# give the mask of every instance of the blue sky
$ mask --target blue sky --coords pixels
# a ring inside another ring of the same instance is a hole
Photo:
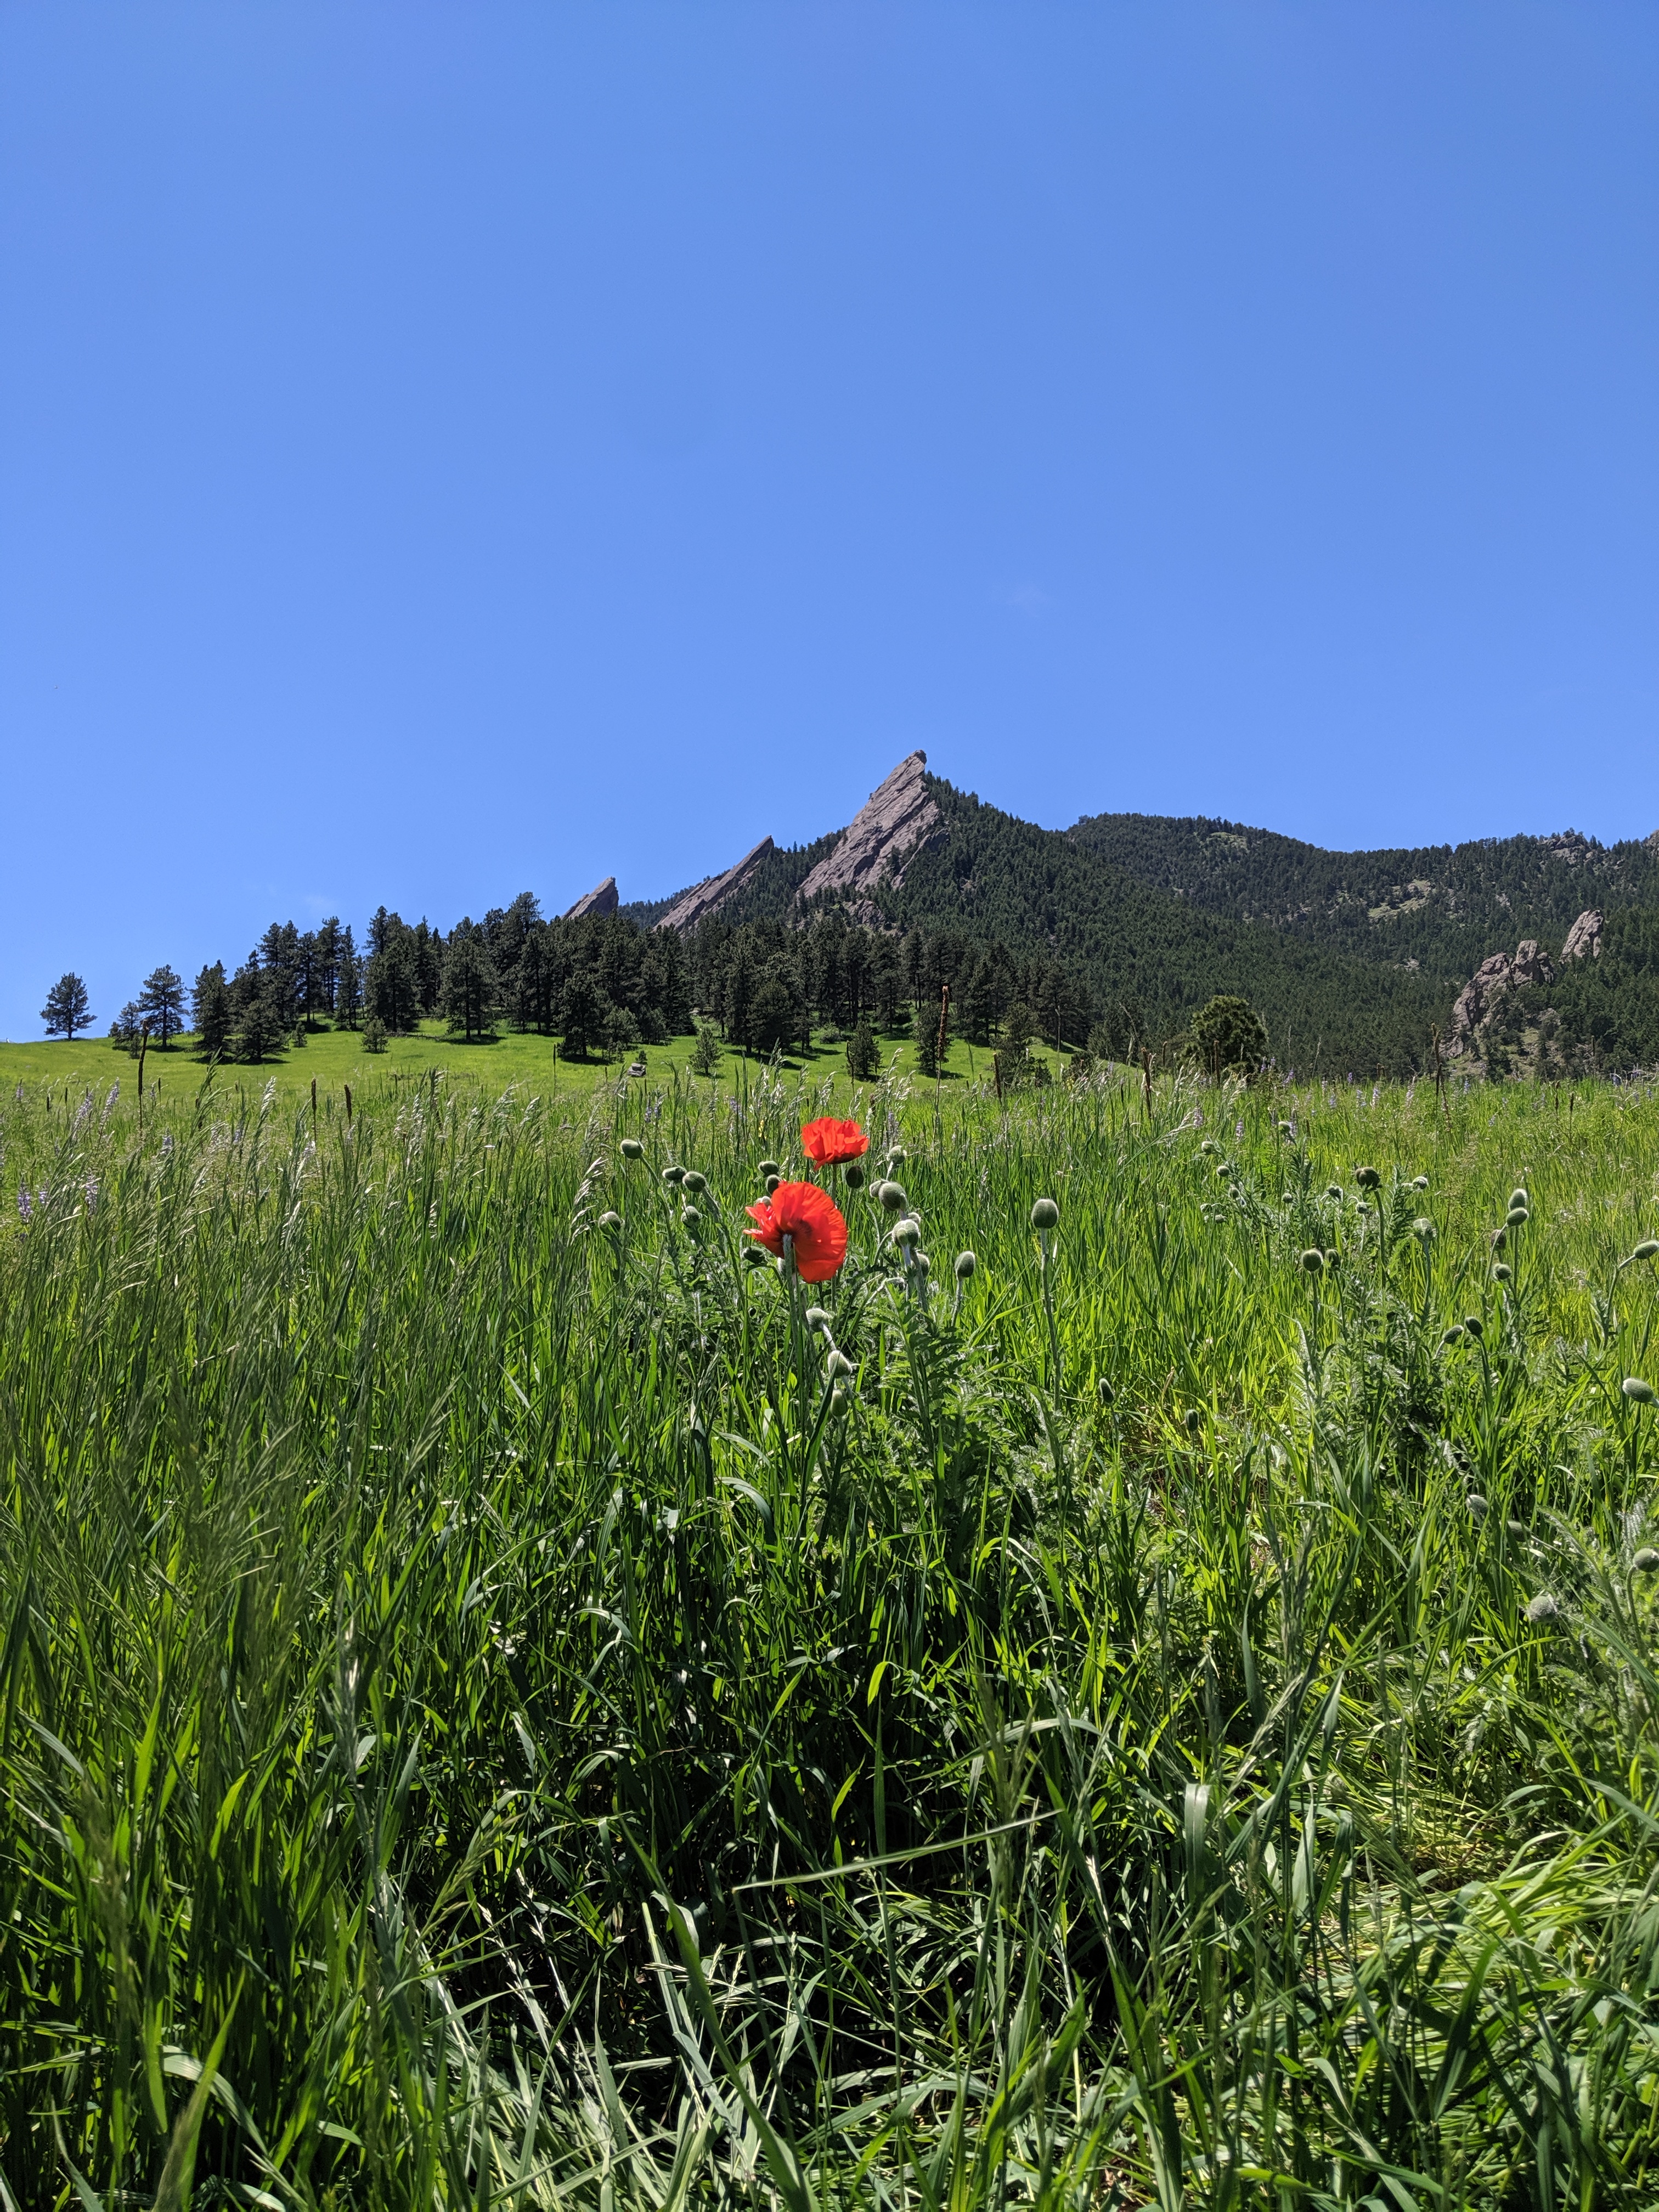
[[[0,7],[0,721],[5,811],[0,1035],[34,1035],[46,986],[67,965],[86,975],[101,1029],[151,964],[240,958],[266,921],[394,908],[445,925],[532,887],[555,909],[612,871],[627,896],[665,894],[771,834],[793,842],[838,823],[913,746],[955,782],[1051,826],[1103,808],[1221,814],[1347,847],[1574,825],[1610,840],[1659,824],[1659,11],[1645,6],[1425,5],[9,5]]]

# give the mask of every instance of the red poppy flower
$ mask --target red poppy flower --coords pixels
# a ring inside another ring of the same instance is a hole
[[[858,1158],[868,1151],[869,1138],[855,1121],[822,1117],[802,1127],[801,1141],[808,1158],[820,1165],[837,1165]]]
[[[802,1280],[816,1284],[834,1276],[845,1259],[848,1238],[845,1220],[827,1192],[816,1184],[802,1182],[781,1183],[770,1196],[748,1206],[747,1212],[758,1225],[749,1232],[768,1250],[781,1257],[784,1236],[791,1237],[795,1269]]]

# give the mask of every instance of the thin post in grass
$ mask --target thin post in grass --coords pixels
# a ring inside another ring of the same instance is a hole
[[[138,1095],[138,1124],[139,1138],[142,1145],[143,1132],[144,1081],[144,1070],[150,1024],[146,1020],[140,1025],[137,1086]]]
[[[942,983],[940,1012],[935,1055],[935,1103],[936,1141],[942,1146],[941,1091],[943,1060],[946,1050],[950,998],[949,981]]]

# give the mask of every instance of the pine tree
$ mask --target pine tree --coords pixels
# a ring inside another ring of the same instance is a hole
[[[918,1073],[931,1079],[939,1073],[941,1062],[940,1048],[942,1042],[948,1050],[949,1038],[948,1012],[942,995],[933,1000],[924,997],[918,1005],[913,1025],[913,1034]]]
[[[495,987],[495,969],[483,930],[465,918],[452,931],[443,967],[439,1009],[446,1015],[450,1030],[460,1032],[467,1043],[486,1037],[491,1031]]]
[[[349,1030],[356,1027],[362,1008],[362,969],[349,923],[342,932],[338,945],[334,1001],[336,1022],[340,1028]]]
[[[185,988],[181,977],[167,963],[154,969],[143,983],[136,1004],[141,1022],[149,1020],[150,1033],[161,1050],[170,1049],[170,1038],[182,1031],[184,1025]]]
[[[849,1075],[854,1082],[872,1081],[878,1077],[880,1071],[880,1056],[868,1017],[861,1015],[847,1045],[846,1058]]]
[[[567,982],[561,1014],[562,1037],[560,1056],[569,1060],[586,1060],[591,1045],[600,1037],[606,1016],[611,1012],[610,1002],[588,969],[575,969]]]
[[[262,988],[251,994],[243,1007],[236,1032],[236,1048],[239,1058],[252,1064],[259,1064],[270,1052],[278,1048],[286,1033],[268,994]]]
[[[48,1036],[61,1033],[66,1042],[72,1042],[76,1030],[88,1027],[93,1018],[88,1012],[88,995],[83,980],[72,971],[65,973],[49,990],[41,1015]]]
[[[200,1056],[212,1060],[223,1055],[228,1050],[234,1029],[234,1015],[222,963],[215,963],[199,971],[192,994],[192,1022]]]

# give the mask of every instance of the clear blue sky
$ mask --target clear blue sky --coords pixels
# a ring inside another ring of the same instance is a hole
[[[155,961],[239,960],[266,921],[394,908],[445,925],[532,887],[551,910],[614,871],[626,896],[665,894],[771,833],[793,842],[844,821],[895,760],[919,744],[950,779],[1051,826],[1103,808],[1219,813],[1345,846],[1577,826],[1607,839],[1659,825],[1659,10],[1647,4],[999,5],[7,5],[0,15],[0,716],[5,814],[0,1035],[34,1035],[46,985],[68,965],[87,975],[100,1030]]]

